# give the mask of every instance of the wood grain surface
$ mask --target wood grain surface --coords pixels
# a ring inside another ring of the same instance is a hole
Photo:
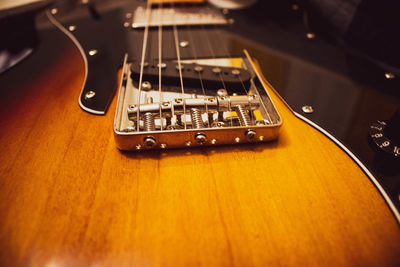
[[[93,116],[81,110],[77,103],[84,74],[83,62],[76,50],[66,51],[62,60],[39,75],[31,82],[22,82],[12,91],[1,90],[0,109],[0,266],[400,266],[400,234],[399,227],[385,202],[367,177],[346,154],[319,132],[297,119],[276,96],[271,94],[284,120],[279,141],[257,146],[233,146],[145,153],[122,153],[116,149],[112,129],[115,100],[106,116]]]

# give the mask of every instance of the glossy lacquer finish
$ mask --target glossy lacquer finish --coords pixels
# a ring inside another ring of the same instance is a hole
[[[79,53],[72,45],[53,45],[65,37],[48,32],[51,43],[43,46],[31,58],[1,77],[0,118],[0,262],[1,266],[262,266],[270,265],[297,266],[399,266],[400,233],[397,223],[383,199],[360,168],[339,148],[319,132],[296,118],[273,92],[269,91],[284,121],[278,141],[257,146],[247,145],[145,153],[122,153],[116,149],[112,131],[113,111],[104,116],[94,116],[81,110],[77,102],[84,76],[84,65]],[[115,98],[110,108],[115,109]]]

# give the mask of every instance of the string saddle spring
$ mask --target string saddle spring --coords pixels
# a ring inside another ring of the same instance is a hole
[[[249,115],[247,111],[243,106],[239,105],[238,105],[234,107],[236,112],[238,116],[239,121],[241,126],[250,126],[251,124],[251,120]]]
[[[154,131],[156,130],[155,123],[154,115],[152,113],[148,112],[144,114],[144,119],[143,117],[144,123],[144,131]]]
[[[201,114],[201,110],[197,108],[192,108],[191,110],[190,108],[190,112],[193,128],[195,129],[199,129],[204,128],[204,125]]]

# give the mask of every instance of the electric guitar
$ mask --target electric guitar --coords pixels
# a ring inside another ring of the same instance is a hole
[[[56,4],[47,8],[38,18],[39,45],[28,58],[0,76],[0,218],[0,266],[277,266],[399,266],[400,234],[398,223],[398,174],[394,167],[389,174],[372,163],[371,157],[385,153],[389,165],[393,154],[373,151],[376,142],[383,142],[377,150],[383,150],[384,129],[391,121],[386,121],[398,105],[397,95],[371,89],[376,87],[366,76],[364,84],[316,60],[318,53],[338,52],[317,38],[292,39],[299,45],[292,49],[284,33],[265,17],[263,0],[245,9],[229,10],[201,1],[114,1]],[[315,51],[306,62],[295,50]],[[368,66],[346,61],[360,72],[369,71]],[[366,119],[365,105],[377,113]],[[370,98],[385,105],[375,107],[370,104]],[[396,83],[396,79],[385,80],[384,75],[381,84]],[[378,133],[380,127],[383,137],[367,137]]]

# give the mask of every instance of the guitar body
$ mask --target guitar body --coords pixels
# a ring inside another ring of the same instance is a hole
[[[278,140],[263,144],[140,152],[122,152],[117,149],[112,131],[116,98],[112,102],[106,116],[94,116],[81,110],[77,102],[85,75],[85,66],[78,50],[70,42],[49,51],[46,61],[34,55],[25,63],[11,70],[1,78],[0,105],[0,219],[0,266],[268,266],[400,266],[400,232],[396,220],[380,194],[365,174],[347,154],[320,132],[298,119],[267,83],[269,93],[283,120]]]

